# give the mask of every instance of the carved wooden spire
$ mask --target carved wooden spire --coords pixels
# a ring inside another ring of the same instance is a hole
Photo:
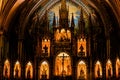
[[[56,21],[55,14],[54,12],[53,23],[53,27],[56,27]]]
[[[73,12],[72,14],[71,25],[71,27],[75,27],[74,18]]]
[[[80,36],[82,38],[86,37],[85,36],[85,23],[83,15],[83,9],[81,8],[80,14],[80,18],[78,23]]]
[[[68,22],[68,14],[69,12],[66,6],[66,0],[61,0],[61,8],[59,10],[59,26],[60,24],[61,28],[65,28],[69,27]]]
[[[46,9],[45,16],[45,24],[46,22],[45,29],[48,33],[49,31],[49,24],[48,15],[48,11]]]

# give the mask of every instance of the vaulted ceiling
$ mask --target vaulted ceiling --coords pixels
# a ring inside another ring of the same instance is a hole
[[[32,16],[37,12],[39,13],[39,17],[41,20],[41,18],[44,14],[46,10],[48,10],[56,4],[60,2],[60,0],[1,0],[0,5],[1,9],[0,10],[0,25],[1,29],[2,29],[7,32],[9,28],[14,27],[12,26],[16,27],[18,26],[20,27],[23,32],[25,28],[27,26],[28,26],[31,15]],[[102,22],[103,26],[105,27],[106,33],[110,31],[111,31],[112,28],[115,32],[116,30],[119,37],[120,35],[120,30],[119,32],[120,28],[120,4],[119,0],[66,0],[69,1],[73,3],[78,6],[82,7],[87,14],[89,15],[93,14],[93,10],[94,12],[94,14],[98,16],[98,17]],[[2,2],[4,2],[4,6],[3,4]]]

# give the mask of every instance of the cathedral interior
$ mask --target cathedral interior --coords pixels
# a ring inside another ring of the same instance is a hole
[[[120,0],[0,0],[0,80],[119,80],[120,78]]]

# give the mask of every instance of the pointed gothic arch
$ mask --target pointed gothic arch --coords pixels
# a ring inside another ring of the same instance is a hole
[[[21,66],[19,62],[20,61],[16,61],[16,62],[14,66],[14,78],[20,78],[21,76]]]
[[[95,65],[95,78],[101,78],[102,76],[102,66],[100,62],[101,61],[97,61]]]
[[[71,58],[66,52],[62,52],[58,54],[55,59],[55,75],[58,76],[70,76],[72,73],[71,62]]]
[[[28,62],[26,65],[25,73],[25,77],[28,79],[32,79],[33,77],[33,66],[31,62]]]
[[[106,64],[106,78],[108,78],[112,77],[113,73],[112,66],[112,64],[110,60],[108,60]]]
[[[80,60],[77,66],[77,79],[83,80],[87,79],[87,67],[85,62],[81,60],[81,62]]]
[[[117,57],[116,64],[116,76],[117,78],[120,77],[120,61]]]
[[[50,69],[49,71],[49,65],[47,61],[42,61],[42,64],[41,62],[39,69],[40,67],[39,72],[39,78],[42,79],[49,79],[49,73]]]
[[[9,78],[10,76],[10,63],[8,59],[4,62],[4,64],[3,75],[5,78]]]

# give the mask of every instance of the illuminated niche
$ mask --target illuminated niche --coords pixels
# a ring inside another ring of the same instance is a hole
[[[32,79],[33,77],[33,67],[31,62],[28,62],[26,66],[25,77],[28,79]]]
[[[77,40],[77,48],[78,56],[85,57],[83,56],[87,56],[86,51],[86,39],[81,39],[83,38]]]
[[[4,63],[3,76],[6,78],[10,78],[10,63],[7,59]]]
[[[42,55],[45,56],[50,56],[50,39],[45,39],[47,38],[43,39],[42,40]]]
[[[18,60],[15,64],[14,69],[14,78],[20,78],[21,76],[21,67],[19,62]]]
[[[84,61],[80,61],[78,64],[77,69],[77,79],[78,79],[82,80],[87,79],[87,67]]]
[[[95,78],[101,78],[102,76],[102,67],[100,62],[98,60],[95,65]]]
[[[65,42],[69,41],[67,42],[71,41],[71,34],[70,30],[66,30],[63,28],[64,29],[59,30],[61,29],[57,29],[55,33],[55,41],[58,42],[62,42],[65,41]]]
[[[40,66],[40,72],[39,70],[40,75],[40,79],[49,79],[49,66],[47,62],[45,61],[43,61]]]
[[[108,78],[112,77],[113,73],[112,68],[112,64],[110,60],[108,60],[106,64],[106,78]]]
[[[120,77],[120,60],[118,58],[116,61],[116,77]]]
[[[55,63],[55,75],[58,76],[70,76],[72,72],[71,65],[71,60],[70,56],[66,53],[64,52],[62,52],[56,56]]]

